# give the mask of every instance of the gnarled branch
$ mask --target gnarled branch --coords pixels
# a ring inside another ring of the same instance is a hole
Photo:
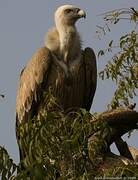
[[[105,125],[100,126],[95,133],[93,133],[90,137],[88,141],[88,146],[89,156],[92,162],[96,160],[97,162],[97,158],[95,157],[104,157],[109,150],[110,145],[123,135],[131,130],[136,129],[138,128],[138,112],[128,108],[124,109],[125,108],[118,108],[118,109],[105,112],[102,113],[98,116],[96,122],[94,117],[91,122],[93,123],[97,123],[102,124],[102,123]]]

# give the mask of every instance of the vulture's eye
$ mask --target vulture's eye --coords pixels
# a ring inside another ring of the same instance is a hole
[[[73,9],[66,9],[65,12],[67,14],[74,12],[73,11]]]

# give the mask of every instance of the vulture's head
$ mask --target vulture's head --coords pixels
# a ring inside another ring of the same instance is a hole
[[[86,15],[85,11],[84,11],[79,8],[72,5],[64,5],[62,6],[61,6],[56,10],[55,15],[55,20],[56,26],[64,24],[64,25],[68,25],[70,26],[74,25],[77,20],[84,17],[85,19]]]

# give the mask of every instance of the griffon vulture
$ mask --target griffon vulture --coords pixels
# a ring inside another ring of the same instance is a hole
[[[97,75],[96,60],[94,52],[91,48],[87,48],[82,51],[80,37],[75,25],[78,19],[87,17],[84,11],[72,5],[63,5],[56,10],[55,15],[55,27],[50,30],[47,34],[45,42],[45,46],[37,50],[26,66],[21,72],[19,85],[17,93],[16,104],[16,121],[17,125],[28,120],[38,113],[40,107],[44,100],[43,96],[46,91],[51,87],[53,95],[59,100],[61,106],[65,111],[69,108],[75,107],[79,107],[84,108],[89,111],[92,103],[96,88],[97,79]]]

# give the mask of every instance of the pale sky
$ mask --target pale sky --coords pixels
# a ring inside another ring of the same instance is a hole
[[[100,48],[104,48],[105,42],[111,39],[118,39],[119,35],[125,33],[129,30],[130,25],[127,23],[119,23],[118,27],[114,27],[113,33],[109,33],[108,37],[104,37],[100,42],[96,36],[96,25],[101,25],[102,21],[98,15],[107,11],[116,9],[121,8],[133,7],[138,8],[138,0],[115,0],[117,1],[109,0],[84,0],[86,1],[79,0],[73,1],[61,0],[57,1],[51,0],[0,0],[0,94],[2,93],[6,95],[5,99],[0,99],[0,145],[5,147],[8,151],[12,158],[17,162],[19,161],[18,149],[15,136],[15,103],[17,84],[20,72],[37,48],[42,47],[43,45],[45,34],[48,30],[48,29],[54,25],[54,12],[57,7],[64,4],[73,4],[81,8],[86,11],[87,16],[86,20],[82,19],[77,23],[78,31],[80,32],[83,42],[83,47],[89,46],[93,48],[96,54]],[[108,81],[105,82],[98,79],[98,85],[92,109],[93,112],[101,112],[105,110],[108,103],[109,103],[113,93],[113,84]],[[129,140],[126,141],[137,148],[138,148],[138,132],[135,132]],[[105,61],[104,57],[98,60],[97,61],[98,65],[98,70],[102,69]],[[138,102],[138,97],[134,100]]]

